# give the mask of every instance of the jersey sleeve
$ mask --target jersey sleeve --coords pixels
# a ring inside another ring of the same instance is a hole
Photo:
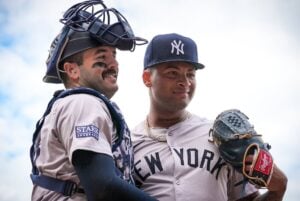
[[[115,135],[115,131],[110,114],[104,102],[100,99],[96,97],[90,95],[84,94],[79,94],[66,97],[60,100],[57,104],[56,111],[57,109],[57,129],[60,136],[58,136],[64,146],[67,153],[71,162],[74,151],[79,150],[85,150],[100,153],[106,154],[112,156],[111,146],[113,135]]]

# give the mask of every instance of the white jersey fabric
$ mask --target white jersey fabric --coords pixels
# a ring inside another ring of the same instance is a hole
[[[79,179],[72,164],[72,156],[75,150],[86,150],[106,154],[113,157],[111,146],[116,133],[109,111],[102,100],[92,95],[82,94],[76,94],[59,99],[55,102],[49,115],[46,116],[44,124],[41,130],[40,139],[40,154],[36,161],[36,164],[41,174],[64,180],[71,180],[80,186]],[[35,185],[32,194],[32,200],[78,201],[88,200],[85,195],[86,194],[76,193],[70,197],[67,197],[55,192],[43,188]]]
[[[226,165],[224,161],[220,156],[216,147],[209,139],[209,130],[212,126],[212,122],[192,114],[189,118],[166,129],[150,129],[150,132],[163,132],[166,136],[166,142],[161,142],[149,137],[146,121],[141,122],[137,127],[132,130],[132,138],[134,146],[134,160],[135,178],[136,182],[142,190],[161,201],[227,201],[236,200],[258,190],[248,182],[243,192],[243,185],[234,186],[241,181],[243,177],[230,166]]]

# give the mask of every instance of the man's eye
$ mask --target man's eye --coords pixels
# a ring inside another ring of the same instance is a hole
[[[106,63],[100,62],[95,63],[93,66],[95,67],[99,67],[106,68],[107,67]]]
[[[168,77],[169,76],[174,76],[172,77],[177,76],[178,73],[175,71],[171,71],[167,72]]]
[[[190,73],[186,75],[189,76],[187,77],[194,79],[195,78],[195,74],[194,73]]]

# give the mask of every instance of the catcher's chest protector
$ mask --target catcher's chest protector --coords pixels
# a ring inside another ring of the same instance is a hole
[[[113,142],[112,147],[112,151],[114,158],[116,166],[116,173],[124,180],[134,185],[134,181],[132,177],[133,163],[133,157],[132,144],[130,136],[130,132],[128,127],[117,105],[112,102],[103,95],[96,91],[92,89],[88,88],[73,88],[75,89],[62,90],[55,93],[53,98],[51,99],[43,116],[36,124],[36,129],[33,135],[32,144],[30,151],[30,155],[32,166],[32,171],[31,178],[33,183],[40,186],[53,191],[61,193],[67,196],[69,196],[73,194],[77,188],[77,186],[74,182],[70,181],[65,181],[53,178],[40,174],[36,166],[35,161],[39,154],[39,147],[38,140],[40,132],[44,122],[45,117],[50,113],[53,103],[60,98],[63,98],[69,95],[83,93],[93,95],[101,99],[106,105],[109,110],[114,123],[117,129],[117,138]]]

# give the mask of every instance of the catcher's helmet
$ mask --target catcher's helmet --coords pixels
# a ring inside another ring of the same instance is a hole
[[[43,79],[44,82],[53,83],[62,83],[59,73],[59,63],[70,56],[88,49],[102,45],[106,45],[115,47],[121,50],[127,50],[134,51],[136,45],[142,45],[147,43],[147,40],[139,37],[134,36],[134,34],[128,22],[122,14],[113,8],[107,8],[105,4],[100,0],[92,0],[86,1],[74,5],[66,11],[63,17],[60,21],[64,24],[60,34],[55,38],[51,45],[48,58],[46,62],[47,66],[46,74]],[[100,9],[96,8],[100,5]]]

